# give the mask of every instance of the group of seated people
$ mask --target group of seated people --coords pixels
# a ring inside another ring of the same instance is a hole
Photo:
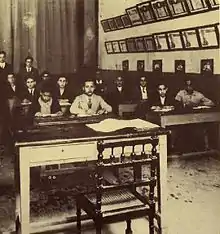
[[[45,71],[40,77],[37,69],[33,67],[33,58],[28,56],[25,60],[25,64],[16,76],[12,71],[12,69],[7,71],[5,82],[2,82],[3,78],[3,70],[7,64],[5,61],[5,52],[0,52],[0,67],[1,89],[2,100],[6,100],[9,107],[9,111],[13,120],[13,114],[17,107],[25,106],[29,106],[27,115],[34,117],[61,116],[65,114],[69,114],[77,116],[88,116],[106,114],[112,112],[117,115],[119,105],[128,102],[137,103],[137,108],[135,112],[135,116],[140,117],[144,117],[147,111],[155,111],[166,108],[174,109],[175,108],[192,108],[198,106],[214,106],[214,103],[200,92],[195,90],[190,79],[185,80],[185,86],[174,96],[170,95],[168,86],[161,79],[157,84],[154,90],[149,89],[148,81],[145,76],[140,76],[138,85],[134,87],[129,87],[125,85],[125,81],[123,77],[119,76],[114,80],[114,89],[109,90],[97,71],[96,78],[90,77],[84,80],[81,91],[77,87],[77,92],[73,91],[69,88],[68,78],[64,75],[59,75],[55,82],[49,72]],[[69,107],[64,109],[61,107]]]

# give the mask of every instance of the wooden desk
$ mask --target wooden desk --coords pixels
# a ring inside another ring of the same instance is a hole
[[[20,187],[16,200],[16,217],[20,219],[21,233],[24,234],[28,234],[33,232],[33,227],[30,223],[30,168],[37,166],[65,163],[89,161],[97,159],[97,152],[96,147],[97,141],[101,139],[107,141],[116,140],[123,141],[123,139],[132,138],[145,139],[153,136],[159,138],[159,145],[158,150],[160,154],[159,167],[160,165],[160,176],[159,181],[160,193],[158,192],[159,203],[158,213],[161,220],[161,226],[163,233],[168,233],[167,228],[166,214],[167,186],[167,152],[166,133],[163,129],[159,129],[148,131],[136,131],[132,129],[125,129],[121,131],[109,133],[104,133],[96,132],[90,129],[83,124],[79,123],[80,124],[74,124],[62,126],[46,126],[38,128],[34,127],[25,131],[21,131],[16,134],[16,145],[19,155],[18,162],[20,167],[19,171],[15,171],[19,180],[16,181]]]
[[[212,109],[202,110],[194,110],[190,112],[188,111],[172,111],[164,113],[154,112],[150,112],[146,114],[146,119],[159,125],[164,128],[171,126],[180,125],[192,124],[205,123],[217,123],[218,125],[218,145],[217,147],[220,152],[220,112],[219,108],[210,108]]]

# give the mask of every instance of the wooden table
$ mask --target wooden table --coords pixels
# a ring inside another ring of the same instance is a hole
[[[159,167],[160,165],[160,183],[159,204],[161,204],[158,210],[161,218],[161,226],[163,233],[168,233],[167,228],[166,216],[167,184],[167,147],[166,132],[161,128],[147,131],[137,131],[133,129],[126,129],[115,132],[105,133],[96,132],[89,128],[83,123],[73,124],[58,126],[51,125],[51,126],[32,127],[25,130],[17,132],[16,137],[16,145],[19,157],[17,163],[19,163],[19,170],[15,171],[17,180],[15,181],[20,188],[16,197],[16,220],[20,220],[21,234],[28,234],[33,232],[33,227],[30,223],[30,167],[66,163],[79,162],[83,162],[97,159],[97,154],[96,145],[98,140],[104,140],[109,141],[117,139],[121,141],[128,138],[139,139],[151,138],[153,136],[159,138],[159,145],[158,150],[160,154]]]
[[[220,152],[220,109],[218,108],[209,108],[211,109],[197,110],[193,110],[189,111],[183,110],[179,110],[161,113],[159,112],[148,112],[146,115],[146,119],[153,122],[158,124],[162,127],[165,128],[170,126],[181,125],[193,124],[210,123],[217,123],[218,125],[218,144],[217,148]]]

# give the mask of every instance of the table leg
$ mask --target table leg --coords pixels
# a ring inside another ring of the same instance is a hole
[[[159,185],[160,190],[159,205],[160,219],[161,229],[161,233],[166,234],[168,234],[167,214],[167,137],[166,135],[162,135],[160,136],[159,137],[159,147],[160,155],[159,160],[160,176],[159,180],[160,186]]]
[[[27,159],[29,157],[23,157],[27,155],[22,155],[22,153],[21,152],[19,156],[20,162],[20,215],[21,221],[20,219],[21,225],[21,234],[29,234],[30,232],[30,226],[29,222],[30,218],[29,219],[30,213],[30,170],[29,163]]]

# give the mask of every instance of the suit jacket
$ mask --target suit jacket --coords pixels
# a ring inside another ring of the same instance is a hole
[[[23,89],[19,84],[16,84],[15,89],[15,91],[14,91],[9,83],[8,82],[5,86],[5,91],[6,99],[14,98],[15,97],[21,100],[22,99]]]
[[[118,105],[121,104],[125,103],[125,102],[129,101],[130,96],[127,90],[123,87],[121,92],[120,93],[118,89],[117,88],[116,86],[113,91],[108,94],[108,99],[107,99],[111,106],[112,106],[113,112],[117,114],[118,112]]]
[[[68,99],[70,103],[71,102],[72,102],[75,97],[75,94],[73,92],[72,93],[70,89],[66,87],[64,90],[63,94],[60,93],[60,89],[57,87],[56,86],[54,93],[55,98],[58,99]]]
[[[29,91],[28,88],[25,88],[23,92],[22,99],[22,100],[25,99],[30,100],[28,101],[32,102],[38,99],[40,95],[39,91],[38,91],[35,87],[34,92],[32,95]]]
[[[132,94],[132,100],[135,102],[140,102],[142,99],[142,94],[140,86],[136,87],[135,87]],[[150,98],[151,94],[150,90],[149,92],[149,87],[145,88],[147,89],[148,100]]]
[[[88,97],[86,94],[82,94],[82,95],[77,96],[73,102],[70,108],[70,112],[73,114],[80,115],[87,115],[87,111],[90,109],[91,112],[90,115],[97,114],[98,111],[102,109],[106,111],[107,112],[112,112],[112,107],[106,103],[102,97],[98,95],[94,94],[91,97],[91,108],[88,107]]]
[[[0,66],[0,99],[4,99],[6,98],[5,94],[6,96],[6,92],[5,88],[7,85],[7,75],[11,72],[13,71],[11,64],[6,63],[4,68],[1,68]]]
[[[150,102],[150,106],[161,106],[159,107],[168,106],[175,106],[176,104],[175,99],[174,101],[174,97],[173,97],[168,94],[169,95],[166,95],[164,104],[161,103],[161,100],[159,95],[157,95],[153,98],[152,99]]]
[[[35,78],[37,83],[38,81],[39,83],[39,73],[37,68],[32,67],[31,71],[29,72],[27,72],[27,70],[25,66],[23,66],[20,68],[19,75],[19,83],[23,85],[24,85],[25,81],[25,78],[30,75],[31,76]]]
[[[32,117],[38,112],[40,112],[41,108],[39,101],[39,97],[38,99],[35,99],[32,104],[30,109],[30,113],[32,116]],[[56,112],[61,111],[61,109],[58,101],[54,98],[53,97],[51,108],[51,114],[58,113]]]

